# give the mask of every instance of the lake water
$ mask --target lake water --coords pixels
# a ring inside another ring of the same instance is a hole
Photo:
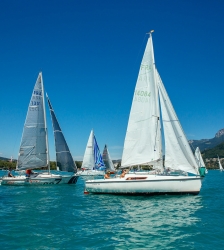
[[[216,171],[210,171],[204,179],[200,194],[196,196],[187,195],[183,196],[156,196],[152,197],[138,196],[88,195],[84,195],[84,181],[80,178],[76,185],[28,186],[0,186],[0,249],[125,249],[224,249],[224,172]]]

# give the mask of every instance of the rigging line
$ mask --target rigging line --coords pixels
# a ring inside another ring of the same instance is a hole
[[[193,145],[194,144],[189,142],[190,148],[191,146],[194,151],[195,151],[195,149]]]
[[[146,33],[144,37],[141,45],[138,53],[136,57],[136,62],[137,62],[139,57],[142,53],[141,54],[142,48],[144,51],[145,45],[144,44],[147,37],[148,37]]]
[[[158,121],[159,121],[159,117],[157,117],[157,121],[156,129],[155,140],[154,147],[154,151],[156,151],[155,146],[156,148],[156,140],[157,136],[158,126],[159,122]]]

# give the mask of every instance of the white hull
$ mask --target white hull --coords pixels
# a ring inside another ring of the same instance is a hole
[[[1,183],[1,185],[36,185],[55,184],[75,184],[77,181],[79,176],[75,175],[60,175],[54,174],[43,173],[29,177],[21,176],[15,177],[3,177]]]
[[[170,194],[199,194],[201,187],[201,181],[200,177],[192,176],[180,176],[162,175],[126,174],[124,179],[119,177],[115,178],[98,180],[92,180],[86,181],[86,191],[90,193],[120,194],[139,195]]]
[[[105,175],[105,171],[91,170],[83,170],[85,171],[81,171],[77,173],[77,175],[82,176],[104,176]]]
[[[24,185],[25,181],[26,181],[26,177],[24,176],[16,176],[14,177],[2,177],[1,181],[1,185]]]

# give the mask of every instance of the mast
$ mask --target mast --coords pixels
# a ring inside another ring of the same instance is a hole
[[[161,129],[160,114],[159,105],[159,101],[157,101],[155,103],[156,109],[157,115],[156,113],[157,119],[157,127],[156,132],[154,145],[156,146],[156,145],[158,146],[157,150],[154,146],[154,151],[159,150],[160,161],[159,159],[158,164],[158,165],[160,168],[164,168],[163,164],[162,149],[162,140]],[[152,43],[152,52],[153,66],[153,70],[155,82],[156,87],[155,89],[157,97],[158,95],[158,88],[157,84],[158,80],[158,76],[156,72],[155,58],[154,53],[153,40]],[[152,33],[155,31],[153,30],[152,30],[148,33],[150,38],[150,35],[152,40]],[[158,140],[158,143],[155,142]],[[156,99],[158,100],[158,98]]]
[[[47,156],[47,160],[48,174],[50,174],[50,161],[49,150],[48,135],[46,120],[46,114],[45,101],[44,88],[43,81],[42,72],[40,72],[41,78],[41,84],[43,92],[42,95],[43,93],[43,105],[44,117],[44,121],[46,136],[46,142]]]

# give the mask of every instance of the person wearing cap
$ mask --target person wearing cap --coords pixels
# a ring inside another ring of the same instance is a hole
[[[105,175],[104,176],[105,179],[109,179],[110,177],[110,171],[107,171]]]

